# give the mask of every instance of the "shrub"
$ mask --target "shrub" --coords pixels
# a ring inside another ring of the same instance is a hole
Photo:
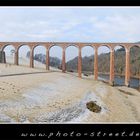
[[[86,105],[89,110],[93,112],[98,113],[101,111],[101,107],[94,102],[95,101],[89,101],[91,102],[87,102]]]

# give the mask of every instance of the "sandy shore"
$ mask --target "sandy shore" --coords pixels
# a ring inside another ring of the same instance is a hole
[[[84,77],[81,79],[69,73],[66,73],[46,71],[45,69],[34,69],[26,67],[10,65],[0,64],[0,121],[1,123],[5,122],[12,123],[18,122],[23,123],[37,123],[64,122],[125,122],[140,122],[140,92],[134,89],[126,87],[112,87],[100,81],[94,81],[92,76],[88,78]],[[89,111],[86,107],[86,103],[89,101],[94,101],[101,106],[101,113],[96,113]]]

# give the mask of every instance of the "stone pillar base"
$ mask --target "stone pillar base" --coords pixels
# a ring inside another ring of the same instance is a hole
[[[49,67],[47,65],[46,70],[49,71]]]
[[[17,65],[18,65],[18,50],[17,52],[16,50],[15,54],[14,58],[15,56],[14,60],[14,64]]]
[[[114,81],[110,81],[109,83],[112,87],[113,85],[114,87],[115,83]]]
[[[81,78],[82,78],[82,60],[81,53],[81,49],[79,48],[78,63],[78,77]]]
[[[49,65],[50,65],[49,62],[50,64],[50,60],[49,56],[50,58],[49,53],[49,49],[47,49],[46,52],[46,70],[50,70]]]
[[[125,86],[130,87],[130,82],[126,83],[125,82]]]
[[[61,71],[64,73],[66,73],[66,71],[64,70]]]

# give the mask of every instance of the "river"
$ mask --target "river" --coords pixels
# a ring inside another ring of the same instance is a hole
[[[118,85],[119,86],[123,86],[125,81],[125,77],[123,76],[115,76],[114,80],[116,87]],[[136,88],[136,89],[140,87],[140,79],[136,78],[130,78],[130,87],[135,88]],[[99,77],[105,80],[109,80],[109,75],[101,74],[99,74]]]

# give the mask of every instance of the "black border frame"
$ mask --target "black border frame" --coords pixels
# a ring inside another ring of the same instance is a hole
[[[140,5],[140,1],[138,0],[1,0],[0,2],[0,6],[136,6]]]
[[[91,132],[95,131],[96,132],[100,131],[113,132],[121,132],[125,131],[130,132],[134,131],[140,133],[140,124],[133,124],[135,123],[129,124],[130,123],[125,124],[115,123],[116,124],[111,123],[99,124],[95,123],[97,124],[0,124],[0,138],[1,140],[6,139],[10,139],[8,140],[15,139],[13,140],[28,139],[48,139],[46,136],[42,137],[34,136],[36,137],[26,136],[21,136],[22,133],[26,133],[30,134],[32,133],[36,133],[36,134],[40,132],[43,133],[48,133],[52,132],[54,133],[58,131],[63,132],[68,132],[70,133],[72,131],[84,133],[85,132]],[[140,1],[138,0],[0,0],[0,6],[140,6]],[[98,136],[92,137],[83,136],[81,137],[65,137],[65,139],[77,139],[75,140],[82,139],[109,139],[118,139],[116,140],[125,139],[132,139],[132,140],[140,138],[140,136],[136,137],[112,137],[107,137],[109,136],[103,137],[96,137]],[[54,137],[50,139],[64,139],[64,137]]]

